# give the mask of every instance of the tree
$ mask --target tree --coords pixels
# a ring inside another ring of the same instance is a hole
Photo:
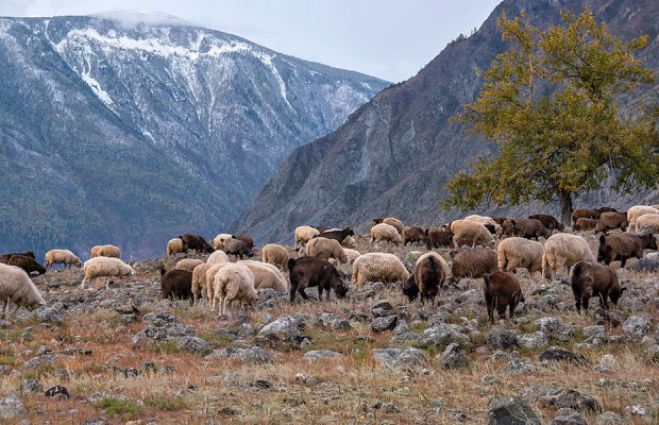
[[[524,13],[512,20],[503,15],[498,22],[503,39],[511,42],[513,47],[498,56],[484,75],[484,86],[475,102],[465,105],[464,112],[457,116],[458,121],[471,125],[471,130],[496,142],[499,149],[495,155],[479,158],[473,163],[471,173],[461,172],[446,184],[447,197],[443,202],[444,206],[472,209],[483,203],[501,205],[518,204],[533,200],[548,202],[559,200],[563,224],[569,224],[574,196],[583,192],[600,188],[609,173],[615,175],[615,190],[628,191],[639,186],[656,188],[659,184],[659,140],[656,126],[659,108],[645,100],[631,110],[621,110],[619,103],[642,85],[654,82],[655,75],[633,53],[647,46],[648,36],[641,36],[626,43],[608,32],[604,25],[598,25],[589,9],[585,9],[581,15],[562,13],[564,25],[551,27],[544,32],[532,26]],[[656,102],[656,96],[650,96],[649,102]]]

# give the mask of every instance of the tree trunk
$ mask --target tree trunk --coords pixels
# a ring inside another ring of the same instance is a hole
[[[572,199],[571,192],[563,190],[560,190],[558,194],[561,210],[561,221],[563,225],[567,227],[571,225],[571,219],[573,211]]]

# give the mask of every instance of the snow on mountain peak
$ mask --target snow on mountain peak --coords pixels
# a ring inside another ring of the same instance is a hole
[[[140,24],[151,26],[187,26],[191,24],[175,16],[155,11],[134,9],[132,10],[114,11],[90,15],[91,16],[97,18],[116,22],[128,27],[134,27]]]

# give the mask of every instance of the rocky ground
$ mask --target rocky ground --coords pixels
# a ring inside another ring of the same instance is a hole
[[[31,313],[22,309],[9,321],[0,321],[0,423],[35,424],[181,423],[428,424],[643,424],[659,422],[659,346],[658,342],[659,260],[650,257],[641,264],[631,261],[619,275],[628,289],[617,307],[605,314],[594,299],[588,314],[577,315],[570,288],[557,282],[543,284],[522,270],[526,303],[518,306],[519,317],[489,325],[479,280],[464,279],[458,288],[444,288],[438,308],[406,303],[399,290],[375,283],[353,291],[349,300],[287,303],[287,294],[260,291],[258,308],[221,321],[205,302],[193,308],[185,301],[160,300],[158,269],[163,259],[135,263],[138,275],[80,290],[81,271],[53,271],[35,279],[50,305]],[[393,249],[410,267],[424,247]],[[360,252],[368,251],[365,240],[358,240]],[[318,292],[307,290],[312,299]]]

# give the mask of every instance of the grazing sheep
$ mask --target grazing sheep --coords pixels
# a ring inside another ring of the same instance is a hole
[[[649,213],[651,214],[645,214],[639,217],[636,222],[636,232],[640,234],[641,233],[646,233],[659,234],[659,213],[655,214]]]
[[[164,268],[160,268],[161,278],[161,290],[162,298],[179,299],[191,299],[191,305],[193,304],[192,283],[192,274],[190,271],[181,269],[173,269],[165,272]]]
[[[288,284],[284,275],[273,265],[258,261],[252,260],[244,260],[237,263],[246,266],[254,274],[254,285],[255,289],[272,289],[278,292],[284,292],[288,291]]]
[[[331,229],[325,226],[319,225],[317,226],[312,226],[321,233]]]
[[[378,224],[382,223],[391,225],[392,226],[396,229],[400,236],[402,236],[404,231],[404,225],[402,221],[396,218],[392,217],[387,217],[389,218],[377,218],[373,220],[374,224]]]
[[[35,259],[31,257],[19,255],[12,255],[7,262],[7,264],[18,267],[24,270],[29,275],[33,273],[37,273],[37,275],[46,274],[46,269],[38,263],[37,263]]]
[[[333,239],[329,239],[319,236],[308,241],[305,248],[305,252],[307,256],[315,257],[327,260],[330,258],[336,259],[342,263],[347,263],[347,258],[343,249],[338,241]]]
[[[354,249],[346,248],[343,249],[345,255],[346,255],[348,264],[353,264],[354,262],[361,254],[360,252]]]
[[[416,283],[414,274],[410,274],[403,284],[402,289],[403,294],[407,297],[410,303],[416,300],[419,293],[419,289],[417,283]]]
[[[571,217],[573,226],[576,224],[579,218],[586,218],[594,220],[598,220],[601,214],[599,211],[591,209],[578,209],[574,210]]]
[[[498,224],[495,220],[490,217],[486,216],[475,215],[471,215],[464,218],[464,219],[476,222],[484,225],[488,230],[492,234],[501,234],[502,229],[500,224]]]
[[[395,227],[389,224],[385,223],[380,223],[373,226],[370,231],[370,241],[369,246],[372,247],[374,243],[376,243],[383,240],[388,242],[386,244],[392,243],[397,246],[403,245],[403,240],[401,235]]]
[[[179,238],[173,238],[168,241],[167,246],[167,254],[168,256],[172,256],[178,253],[182,253],[184,252],[183,247],[183,241]]]
[[[538,220],[550,231],[556,230],[559,231],[564,231],[564,225],[557,220],[554,216],[545,214],[535,214],[528,217],[530,219],[534,219]]]
[[[463,278],[469,277],[474,278],[480,278],[485,273],[492,273],[497,271],[497,254],[493,249],[485,248],[479,248],[475,249],[463,249],[449,252],[452,260],[451,275],[451,283],[456,284]]]
[[[425,231],[426,248],[429,250],[434,248],[447,247],[451,246],[453,242],[453,233],[449,230],[443,230],[435,228],[430,228]]]
[[[200,253],[212,253],[214,250],[203,237],[193,234],[186,234],[178,236],[183,242],[183,252],[196,251]]]
[[[608,207],[604,206],[606,207],[601,207],[594,209],[601,214],[605,212],[618,212],[617,209],[610,207]]]
[[[12,302],[17,306],[13,313],[14,315],[20,307],[24,307],[30,310],[47,305],[39,291],[25,271],[17,267],[3,264],[0,264],[0,300],[4,301],[4,305],[2,315],[2,319],[8,318],[7,313],[10,302]]]
[[[216,250],[220,250],[222,249],[224,240],[229,239],[233,237],[233,235],[225,233],[219,233],[213,240],[213,248]]]
[[[306,226],[299,226],[295,229],[294,236],[294,241],[295,247],[304,247],[307,243],[311,239],[320,234],[320,231],[313,227],[304,225]]]
[[[82,263],[80,259],[74,254],[69,250],[56,249],[48,251],[45,256],[45,264],[46,268],[48,268],[55,264],[64,264],[66,268],[69,268],[72,264],[78,267],[82,267]]]
[[[209,264],[217,264],[227,262],[229,261],[229,258],[226,253],[220,250],[216,251],[215,251],[207,258],[206,263]]]
[[[453,233],[453,242],[455,246],[458,246],[458,240],[463,239],[471,241],[472,248],[478,245],[482,245],[486,247],[494,246],[495,241],[492,235],[484,225],[470,220],[455,220],[450,224],[450,229]]]
[[[192,304],[195,306],[200,298],[201,300],[202,294],[207,297],[208,297],[207,283],[206,276],[208,270],[216,264],[214,263],[207,263],[202,264],[195,267],[192,273],[191,282]]]
[[[354,248],[356,245],[356,241],[354,237],[352,236],[347,236],[341,243],[342,246],[346,248]]]
[[[628,225],[627,231],[631,233],[636,233],[636,223],[639,217],[645,214],[655,214],[659,213],[659,209],[658,209],[651,206],[640,205],[634,206],[628,209],[627,213],[627,217]]]
[[[598,225],[599,221],[598,219],[582,218],[578,218],[572,228],[576,231],[584,231],[596,229],[597,225]]]
[[[213,284],[216,274],[220,270],[225,266],[233,263],[227,262],[221,263],[214,264],[209,267],[206,272],[205,280],[200,280],[200,286],[206,288],[206,297],[212,304],[213,300],[214,288]]]
[[[83,266],[83,273],[84,277],[82,281],[81,287],[85,288],[86,284],[92,279],[101,277],[137,275],[135,271],[132,267],[125,263],[121,259],[110,257],[98,256],[85,262]]]
[[[238,234],[233,237],[236,239],[244,241],[250,250],[254,250],[254,242],[252,237],[246,234]]]
[[[318,287],[319,301],[322,301],[322,292],[327,291],[326,300],[329,301],[330,297],[330,290],[333,289],[337,298],[344,298],[348,289],[345,283],[345,276],[339,271],[328,261],[319,258],[306,256],[295,259],[289,259],[288,264],[290,283],[290,303],[294,302],[295,294],[299,293],[304,300],[309,300],[304,289],[315,286]]]
[[[175,265],[174,269],[179,270],[184,270],[190,272],[191,274],[195,267],[204,263],[204,261],[200,259],[183,259],[179,261]]]
[[[424,230],[420,227],[416,226],[405,226],[403,233],[404,241],[404,245],[420,242],[423,244],[425,243],[425,234]]]
[[[557,274],[561,268],[565,268],[568,270],[573,265],[580,261],[589,261],[596,262],[593,254],[586,240],[580,236],[563,233],[557,233],[548,238],[544,245],[544,252],[542,262],[542,276],[552,280],[552,271]]]
[[[102,245],[95,245],[97,246],[93,246],[90,250],[90,257],[93,258],[98,257],[99,255],[100,249],[104,246]]]
[[[542,268],[543,247],[541,243],[520,237],[513,237],[502,240],[497,247],[498,267],[500,271],[513,271],[517,268],[526,268],[531,273],[536,272],[540,272]]]
[[[626,233],[618,233],[606,236],[601,235],[599,241],[598,256],[597,260],[608,265],[614,261],[621,261],[621,267],[625,267],[626,261],[630,258],[642,258],[644,253],[644,249],[657,249],[657,241],[653,236],[648,234],[642,235],[637,235]]]
[[[491,274],[487,273],[483,274],[483,278],[485,283],[484,290],[484,294],[489,318],[491,323],[494,324],[494,309],[496,308],[499,317],[505,317],[506,308],[509,308],[509,318],[513,318],[515,309],[518,303],[525,301],[521,288],[520,282],[514,274],[507,272],[498,271]]]
[[[426,300],[430,300],[432,307],[435,307],[435,299],[438,294],[439,289],[443,288],[444,283],[450,274],[450,269],[447,263],[442,256],[434,252],[429,252],[422,255],[418,258],[413,272],[414,280],[421,297],[421,303],[424,304]]]
[[[267,244],[261,248],[261,257],[263,262],[275,265],[282,271],[286,271],[287,264],[289,257],[289,253],[287,248],[281,245],[277,244]]]
[[[625,231],[628,225],[627,216],[627,212],[616,212],[610,211],[608,212],[603,212],[601,215],[599,220],[596,224],[595,228],[596,232],[601,232],[606,234],[608,230],[621,229],[619,230]]]
[[[336,230],[326,230],[320,233],[319,237],[321,237],[329,239],[333,239],[341,243],[347,238],[356,235],[351,227],[345,227],[347,228]]]
[[[388,284],[399,281],[404,282],[409,275],[409,273],[402,262],[394,254],[380,253],[367,253],[357,258],[353,264],[352,269],[352,284],[356,286],[361,286],[367,282],[382,282]]]
[[[549,232],[542,223],[542,222],[536,219],[531,219],[517,218],[508,220],[502,225],[503,232],[507,235],[512,236],[523,237],[529,239],[533,239],[537,240],[541,237],[549,237]]]
[[[222,250],[228,255],[232,255],[241,259],[245,256],[250,257],[254,255],[253,251],[244,240],[242,240],[235,238],[231,238],[224,241]]]
[[[234,263],[229,263],[220,269],[215,276],[213,284],[214,291],[213,300],[213,311],[219,302],[219,317],[224,316],[224,312],[236,301],[244,305],[254,306],[257,299],[257,293],[254,284],[254,276],[250,269],[243,265]]]
[[[8,253],[1,255],[0,256],[0,263],[8,264],[7,263],[10,257],[14,255],[18,255],[28,257],[32,257],[30,258],[37,259],[32,251],[27,251],[29,252],[21,253]]]
[[[570,274],[570,282],[573,292],[578,313],[581,313],[581,307],[588,311],[589,299],[594,296],[598,297],[600,301],[600,305],[605,309],[609,310],[608,298],[616,305],[626,288],[620,286],[616,273],[610,267],[592,262],[584,262],[582,261],[574,265]]]
[[[120,248],[114,245],[108,244],[102,246],[101,247],[98,252],[98,256],[104,257],[117,258],[121,258],[121,252]]]

